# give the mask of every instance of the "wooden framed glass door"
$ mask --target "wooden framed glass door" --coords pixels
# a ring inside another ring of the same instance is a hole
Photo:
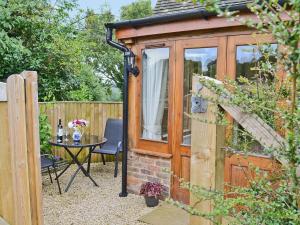
[[[263,60],[255,45],[265,43],[273,43],[273,38],[269,35],[258,35],[254,37],[251,35],[237,35],[232,36],[179,40],[175,42],[175,75],[173,104],[174,109],[173,111],[174,119],[172,127],[173,135],[172,148],[172,169],[174,176],[172,180],[171,195],[173,199],[188,203],[189,201],[189,194],[187,190],[180,188],[179,178],[189,182],[190,177],[191,139],[191,135],[198,135],[196,134],[191,134],[191,121],[189,116],[191,105],[190,101],[191,97],[192,81],[193,74],[200,74],[220,80],[224,80],[225,77],[233,80],[240,76],[247,76],[250,80],[253,72],[251,69],[258,60]],[[239,174],[234,172],[239,163],[232,158],[226,157],[225,162],[225,182],[234,184],[231,179],[239,179]],[[263,162],[267,165],[264,167],[260,165],[261,168],[265,168],[273,163],[264,156]],[[227,138],[232,133],[232,129],[228,127],[227,134]],[[275,43],[270,46],[275,50],[277,46]],[[248,161],[254,161],[251,156]]]
[[[262,47],[266,44],[270,44],[270,50],[274,51],[275,56],[278,49],[278,45],[274,41],[271,35],[263,34],[265,35],[244,35],[230,36],[228,37],[227,58],[227,73],[230,79],[237,79],[241,76],[253,81],[258,78],[254,75],[258,72],[252,69],[252,68],[257,66],[258,61],[265,60],[258,47]],[[247,186],[249,182],[245,177],[253,177],[248,175],[254,172],[249,168],[255,166],[266,172],[271,172],[278,169],[279,167],[278,163],[273,159],[263,154],[261,150],[262,146],[258,142],[253,144],[253,153],[249,152],[247,157],[236,154],[225,156],[224,181],[226,185],[233,186]],[[238,129],[243,129],[229,117],[230,122],[233,124],[233,129],[228,127],[227,132],[227,137],[232,137],[233,140],[238,140],[239,133]],[[281,70],[278,74],[279,81],[284,75]],[[275,62],[277,61],[276,57],[270,57],[269,60]]]
[[[146,45],[142,44],[138,45],[137,50],[141,56],[138,60],[138,64],[141,69],[140,75],[137,78],[137,95],[135,96],[137,104],[135,105],[136,125],[134,132],[136,142],[135,146],[136,148],[160,154],[168,154],[171,152],[172,142],[172,134],[173,102],[174,64],[174,42],[163,42],[159,43]]]
[[[217,37],[215,38],[208,38],[176,41],[175,48],[175,59],[176,63],[175,70],[174,101],[174,114],[173,131],[174,139],[172,149],[172,169],[174,176],[172,180],[171,195],[174,199],[185,203],[189,203],[189,194],[187,190],[180,188],[179,177],[189,182],[190,176],[190,170],[191,128],[191,121],[189,116],[191,105],[191,100],[192,78],[194,74],[200,74],[211,77],[216,79],[223,80],[226,72],[226,51],[227,37]]]

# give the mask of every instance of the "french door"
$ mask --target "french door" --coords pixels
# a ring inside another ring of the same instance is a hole
[[[191,105],[190,98],[191,100],[192,80],[193,74],[198,74],[224,81],[225,77],[231,79],[236,79],[240,76],[245,76],[249,79],[254,79],[254,72],[251,68],[255,66],[258,61],[263,60],[262,55],[256,45],[266,43],[272,43],[274,39],[269,35],[258,35],[254,37],[251,35],[237,35],[235,36],[229,36],[183,40],[176,41],[175,48],[175,82],[174,86],[175,90],[174,107],[174,125],[173,129],[174,135],[172,149],[172,170],[175,176],[172,181],[171,195],[175,199],[187,203],[189,202],[189,194],[187,190],[180,188],[180,183],[178,178],[182,178],[186,181],[190,180],[191,132],[191,120],[189,116]],[[225,157],[225,182],[236,186],[237,180],[242,182],[240,171],[243,170],[244,176],[249,169],[249,163],[253,163],[262,169],[268,171],[274,168],[274,162],[265,156],[252,156],[242,162],[233,155],[233,157]],[[228,127],[226,136],[234,135],[232,128]],[[274,51],[278,48],[274,42],[271,46]],[[229,120],[233,123],[232,119],[228,116]],[[257,164],[257,160],[261,163]]]
[[[217,37],[215,38],[208,38],[176,41],[175,59],[176,63],[175,81],[174,114],[174,139],[172,149],[172,170],[175,175],[172,180],[171,192],[172,198],[187,203],[189,202],[189,194],[187,190],[180,188],[179,177],[189,182],[190,174],[191,138],[191,120],[189,116],[191,105],[191,101],[192,79],[194,74],[199,74],[221,80],[223,80],[226,72],[226,49],[227,37]]]
[[[255,79],[255,72],[251,68],[255,67],[259,61],[264,59],[257,46],[258,45],[262,46],[266,43],[269,43],[274,56],[268,59],[276,63],[277,60],[275,56],[278,49],[278,45],[274,41],[271,35],[257,35],[256,37],[249,35],[241,35],[239,36],[232,36],[228,37],[227,50],[227,73],[230,79],[237,79],[241,76],[246,77],[251,80]],[[225,157],[224,178],[224,182],[230,186],[249,186],[249,180],[255,176],[253,169],[249,169],[254,166],[258,167],[262,171],[269,173],[279,170],[280,166],[277,161],[263,154],[260,150],[263,147],[258,143],[253,142],[253,149],[256,153],[251,153],[251,149],[249,154],[246,158],[239,154],[235,154]],[[233,129],[227,129],[227,136],[233,135],[233,137],[237,137],[239,135],[235,128],[239,126],[232,121],[230,121],[234,124]],[[283,71],[278,71],[278,80],[282,80],[284,76]]]
[[[136,103],[132,108],[133,114],[137,116],[132,118],[134,126],[131,130],[134,141],[134,146],[139,149],[169,157],[172,161],[172,171],[174,175],[171,180],[171,197],[177,200],[185,203],[189,203],[189,194],[187,190],[180,188],[179,178],[189,181],[190,177],[191,135],[191,120],[189,117],[191,105],[191,100],[192,78],[194,74],[199,74],[220,80],[224,80],[228,73],[228,78],[235,79],[239,76],[248,76],[251,80],[253,63],[262,59],[260,55],[252,44],[254,45],[260,42],[273,42],[270,36],[258,36],[255,38],[250,35],[209,37],[193,39],[167,41],[150,45],[144,44],[140,44],[137,48],[137,52],[142,56],[138,58],[139,67],[142,68],[141,74],[137,79],[136,94],[129,93],[132,97],[136,98]],[[241,175],[233,171],[239,171],[240,165],[232,159],[228,160],[226,157],[225,166],[225,182],[232,183],[232,180]]]

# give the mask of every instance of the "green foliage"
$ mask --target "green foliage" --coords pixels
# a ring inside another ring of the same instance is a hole
[[[123,54],[118,50],[109,46],[106,42],[106,33],[105,24],[114,21],[115,19],[108,8],[103,7],[100,14],[96,14],[92,11],[88,11],[86,14],[85,25],[85,30],[81,33],[86,41],[88,50],[87,57],[87,63],[95,69],[95,72],[101,76],[106,87],[114,86],[122,90],[123,84]],[[112,89],[108,89],[109,91]]]
[[[101,101],[110,99],[111,91],[111,87],[116,87],[122,90],[123,82],[123,57],[122,53],[106,44],[105,36],[106,30],[104,24],[116,21],[109,8],[104,6],[100,14],[96,14],[92,11],[85,12],[81,11],[75,16],[70,16],[79,8],[75,0],[58,0],[54,2],[49,0],[12,0],[8,1],[4,0],[0,0],[0,80],[5,80],[9,75],[19,73],[25,70],[34,70],[38,72],[39,76],[39,101],[79,100],[96,100]],[[121,14],[126,18],[136,18],[146,16],[151,14],[151,1],[141,0],[122,8]]]
[[[152,15],[152,13],[151,0],[136,0],[136,1],[128,5],[124,6],[121,7],[121,20],[128,20],[142,18],[147,17]]]
[[[48,141],[50,140],[51,136],[51,127],[48,121],[48,118],[46,114],[42,113],[40,113],[39,118],[39,122],[40,140],[40,148],[41,154],[50,154],[51,152],[51,146]]]
[[[105,38],[106,34],[105,24],[116,21],[110,10],[105,4],[102,8],[101,12],[97,14],[91,10],[86,12],[85,23],[85,28],[82,35],[86,41],[87,45],[87,63],[93,67],[97,73],[102,77],[102,81],[106,87],[116,87],[121,90],[123,90],[123,54],[118,50],[108,45]],[[148,16],[152,14],[151,4],[151,0],[139,0],[121,8],[121,20],[130,19],[134,19]],[[111,89],[109,88],[107,90],[111,94]]]
[[[27,1],[15,0],[13,1],[2,1],[0,8],[1,13],[0,22],[1,43],[0,52],[0,56],[3,60],[0,63],[0,78],[4,79],[11,74],[22,72],[24,69],[29,70],[37,70],[39,74],[40,99],[45,100],[51,100],[55,99],[60,100],[66,99],[67,91],[73,88],[74,77],[72,76],[76,66],[75,62],[80,55],[80,50],[78,42],[72,35],[75,31],[75,27],[68,26],[67,17],[67,12],[76,6],[72,3],[62,1],[55,9],[49,2],[42,0],[29,0]]]
[[[95,76],[95,71],[92,67],[88,65],[84,65],[80,71],[78,75],[78,79],[77,83],[78,87],[81,87],[79,89],[71,90],[69,94],[69,100],[76,101],[86,101],[101,100],[105,100],[108,98],[107,95],[107,90],[106,92],[107,87],[103,86],[102,83],[101,79],[96,75]]]
[[[244,224],[258,225],[256,224],[272,225],[299,224],[299,212],[297,206],[296,197],[293,192],[290,191],[290,185],[285,178],[275,176],[270,178],[265,174],[253,180],[249,180],[250,186],[246,188],[240,187],[231,187],[230,191],[225,194],[223,192],[213,191],[201,188],[198,186],[192,185],[183,182],[181,186],[187,189],[196,197],[199,202],[207,200],[213,201],[214,209],[209,213],[202,212],[196,209],[194,205],[190,206],[181,204],[177,202],[169,201],[174,204],[184,209],[191,214],[194,215],[203,217],[211,221],[215,224],[221,224],[220,220],[220,216],[229,216],[234,218],[229,223],[233,225]],[[274,182],[277,181],[277,187],[274,189]],[[261,172],[257,170],[256,172],[258,177]],[[287,174],[281,174],[281,176],[285,176]],[[276,179],[275,181],[271,179]]]
[[[183,205],[177,202],[172,202],[192,214],[206,218],[216,224],[220,224],[219,216],[228,217],[234,217],[230,224],[243,224],[247,225],[262,224],[268,225],[295,224],[300,224],[300,178],[296,170],[300,168],[300,135],[299,131],[300,123],[300,110],[297,103],[299,91],[300,67],[300,51],[299,47],[300,39],[300,1],[286,1],[282,6],[275,0],[254,1],[247,6],[257,16],[258,20],[242,19],[237,12],[232,12],[221,8],[218,0],[200,0],[194,2],[200,2],[206,6],[207,10],[216,12],[220,16],[228,17],[256,30],[256,33],[271,33],[276,41],[280,46],[276,56],[281,68],[276,64],[270,62],[267,57],[271,55],[270,49],[265,49],[265,60],[252,68],[256,72],[255,79],[251,81],[243,77],[239,81],[226,80],[224,86],[217,85],[213,82],[201,79],[202,84],[221,96],[226,96],[230,99],[221,103],[240,106],[245,112],[256,114],[272,127],[276,128],[276,122],[279,118],[286,132],[285,141],[280,147],[264,149],[262,153],[268,154],[283,162],[281,171],[277,174],[268,175],[253,166],[255,177],[247,177],[250,187],[230,187],[224,191],[208,190],[182,181],[182,186],[188,189],[200,202],[210,200],[214,206],[211,212],[202,212],[197,209],[197,205],[189,206]],[[244,133],[239,137],[240,144],[238,149],[248,154],[251,150],[251,143],[253,139],[250,134]],[[288,76],[286,81],[276,79],[278,71],[283,68]],[[208,99],[216,104],[220,101],[214,99]],[[283,19],[282,15],[286,15],[288,19]],[[278,103],[284,103],[283,107]]]
[[[0,59],[0,80],[6,79],[9,75],[22,72],[24,70],[36,70],[39,75],[39,101],[69,100],[104,100],[106,89],[101,79],[97,77],[96,72],[93,67],[86,63],[89,51],[88,42],[82,34],[84,32],[78,19],[80,15],[76,17],[71,17],[70,12],[75,10],[77,6],[73,0],[60,0],[56,1],[55,5],[46,0],[30,0],[24,1],[20,0],[6,1],[0,0]]]

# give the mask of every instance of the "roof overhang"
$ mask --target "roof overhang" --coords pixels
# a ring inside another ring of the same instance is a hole
[[[217,16],[217,14],[212,12],[208,12],[207,10],[203,9],[195,9],[191,10],[187,10],[182,12],[167,14],[159,15],[138,19],[123,21],[112,23],[107,23],[106,26],[107,27],[115,29],[126,28],[137,28],[147,26],[156,25],[158,24],[174,22],[183,20],[187,20],[203,18],[214,16]],[[230,7],[226,7],[229,11],[249,11],[248,7],[247,9],[247,4],[239,4],[241,5],[237,5]],[[224,10],[226,8],[224,7],[223,7]]]

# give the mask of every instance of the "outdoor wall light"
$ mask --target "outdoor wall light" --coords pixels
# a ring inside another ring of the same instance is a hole
[[[136,77],[138,76],[140,72],[138,67],[135,64],[135,54],[131,51],[127,51],[129,52],[125,52],[125,56],[127,59],[127,64],[128,68],[127,66],[129,73],[130,73]]]

